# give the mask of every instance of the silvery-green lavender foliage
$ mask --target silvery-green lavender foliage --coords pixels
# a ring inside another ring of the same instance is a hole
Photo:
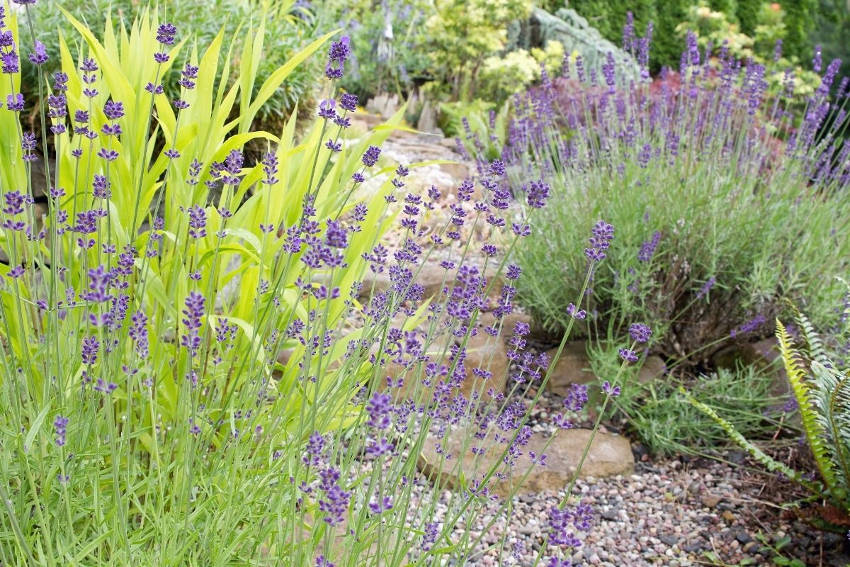
[[[512,212],[504,164],[496,159],[479,178],[480,198],[471,179],[458,186],[449,221],[432,231],[423,218],[448,189],[432,187],[425,196],[406,191],[408,167],[380,168],[380,144],[397,124],[399,116],[356,143],[343,140],[358,98],[335,91],[352,53],[348,36],[331,42],[324,65],[324,92],[315,123],[297,140],[292,118],[279,135],[249,131],[253,116],[287,75],[334,34],[320,38],[282,65],[254,91],[263,33],[247,32],[244,58],[233,81],[216,81],[223,31],[200,57],[194,49],[183,67],[172,66],[184,44],[177,27],[145,11],[128,32],[96,34],[65,12],[86,47],[76,60],[60,40],[61,70],[38,85],[41,101],[26,100],[20,92],[20,57],[44,66],[50,57],[26,21],[36,0],[16,0],[17,13],[0,6],[0,125],[3,135],[0,157],[0,246],[8,261],[0,266],[0,445],[6,458],[0,464],[0,563],[12,565],[361,565],[431,565],[445,561],[470,562],[496,518],[477,537],[468,531],[489,498],[491,482],[510,475],[531,434],[529,388],[543,392],[549,362],[527,350],[528,325],[517,324],[510,342],[512,393],[495,390],[489,367],[467,368],[467,343],[475,333],[495,342],[512,307],[521,268],[510,262],[509,252],[537,229]],[[444,441],[454,426],[465,422],[476,427],[460,452],[441,449],[440,469],[478,464],[446,502],[442,517],[434,512],[446,484],[425,485],[415,471],[417,451],[430,433]],[[574,533],[591,528],[589,506],[568,504],[572,484],[550,517],[536,561],[563,567],[581,543]],[[614,237],[614,226],[597,219],[582,245],[586,281],[602,270]],[[416,275],[436,251],[447,282],[438,298],[426,300]],[[472,262],[462,231],[485,223],[494,227],[494,240],[482,244],[483,266]],[[575,388],[554,423],[566,429],[587,400],[585,389]],[[365,268],[388,277],[388,287],[364,299],[359,288]],[[270,144],[260,164],[246,168],[241,146],[259,138]],[[398,219],[404,236],[393,253],[378,240],[392,219]],[[34,201],[32,167],[43,167],[48,189],[44,209]],[[39,101],[41,135],[25,130],[20,118]],[[536,181],[529,206],[544,208],[550,189]],[[169,73],[179,75],[180,98],[168,97],[162,84]],[[644,330],[619,352],[627,364],[649,331]],[[619,371],[606,388],[605,404],[619,393]],[[487,274],[494,265],[506,278],[499,289]],[[495,451],[495,465],[482,465],[481,454]],[[366,181],[376,173],[387,176],[370,188]],[[404,394],[404,382],[414,386],[414,397]],[[475,388],[461,389],[473,375]],[[499,513],[511,513],[506,498]]]
[[[838,61],[827,66],[820,85],[799,114],[789,91],[769,95],[763,67],[734,60],[722,45],[710,54],[701,52],[691,34],[678,72],[666,70],[651,84],[636,83],[620,88],[612,60],[599,75],[586,71],[583,60],[565,62],[563,75],[514,99],[514,116],[503,152],[514,194],[521,198],[529,190],[528,177],[541,177],[558,197],[544,210],[529,212],[540,230],[516,249],[529,275],[518,286],[518,297],[552,329],[563,328],[569,318],[566,308],[581,284],[581,267],[570,254],[596,214],[610,220],[618,227],[618,239],[606,270],[597,273],[582,303],[597,328],[613,327],[615,333],[634,318],[649,321],[656,331],[652,348],[674,360],[696,352],[702,357],[718,346],[717,340],[765,333],[764,323],[782,310],[781,299],[787,296],[805,307],[817,328],[827,329],[836,318],[833,309],[844,292],[832,275],[846,273],[850,259],[848,192],[850,144],[845,143],[847,79],[837,78]],[[649,42],[627,26],[624,40],[645,68],[648,60]],[[472,133],[466,143],[474,154],[485,145]],[[788,76],[785,83],[791,90],[794,77]]]

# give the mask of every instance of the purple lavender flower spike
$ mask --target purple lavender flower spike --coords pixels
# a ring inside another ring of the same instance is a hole
[[[622,359],[627,363],[634,363],[638,361],[638,357],[636,353],[630,349],[626,348],[621,348],[618,352],[621,359]]]
[[[381,148],[374,146],[369,146],[366,151],[362,157],[362,163],[367,167],[371,167],[376,164],[381,153]]]
[[[343,77],[344,64],[351,53],[350,41],[348,36],[343,36],[339,40],[332,43],[329,50],[325,74],[328,79],[339,79]]]
[[[590,247],[585,249],[585,256],[592,262],[596,262],[600,261],[606,257],[605,251],[609,248],[611,242],[614,236],[614,229],[612,225],[600,220],[594,226],[592,230],[592,235],[589,241]]]
[[[57,415],[53,423],[56,438],[55,441],[56,446],[61,447],[66,444],[66,427],[69,422],[69,418],[61,415]]]
[[[28,55],[29,60],[35,65],[39,66],[42,65],[48,61],[48,55],[45,47],[43,43],[37,40],[36,39],[33,52]]]
[[[110,120],[117,120],[123,117],[125,112],[124,110],[123,103],[115,101],[109,99],[104,105],[103,111],[106,117]]]
[[[339,103],[341,108],[349,112],[355,112],[358,102],[358,98],[355,94],[345,93],[341,95]]]
[[[199,330],[201,326],[201,320],[204,315],[205,299],[203,295],[197,292],[191,291],[185,301],[185,308],[182,312],[184,315],[182,322],[186,329],[186,333],[181,336],[181,346],[188,348],[191,357],[196,356],[201,342],[199,334]]]
[[[158,26],[156,34],[156,39],[160,44],[167,45],[173,45],[176,39],[177,27],[170,23],[164,23]]]
[[[632,338],[635,342],[640,343],[644,343],[648,342],[651,336],[652,332],[649,326],[645,324],[641,323],[636,323],[631,325],[629,331]]]
[[[96,337],[92,336],[87,336],[82,341],[81,356],[83,364],[90,365],[95,364],[97,360],[97,356],[100,344]]]

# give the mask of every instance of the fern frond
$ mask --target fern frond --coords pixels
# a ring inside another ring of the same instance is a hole
[[[837,480],[831,453],[827,440],[829,429],[824,422],[827,409],[823,404],[822,394],[823,390],[817,386],[812,390],[806,380],[806,373],[799,354],[792,346],[792,340],[783,324],[777,319],[777,335],[781,354],[787,375],[798,404],[804,431],[820,474],[828,488],[837,487]],[[814,390],[817,400],[813,400],[812,391]]]
[[[738,432],[732,424],[720,416],[709,406],[697,400],[681,387],[680,391],[692,405],[715,421],[737,445],[747,452],[753,459],[770,471],[781,473],[791,480],[803,486],[810,491],[817,494],[823,491],[823,487],[818,483],[805,479],[799,472],[772,458]]]
[[[850,501],[848,501],[848,489],[850,489],[850,377],[834,369],[825,367],[815,362],[812,367],[816,375],[821,374],[829,375],[826,381],[831,381],[834,385],[829,394],[827,417],[829,421],[834,441],[836,462],[838,466],[838,473],[841,492],[835,496],[844,501],[846,507],[850,507]]]
[[[792,309],[794,314],[794,319],[805,345],[806,352],[808,360],[814,360],[826,366],[830,366],[830,361],[825,348],[822,342],[808,318],[792,305]]]

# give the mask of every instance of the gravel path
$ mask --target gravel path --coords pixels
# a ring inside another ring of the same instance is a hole
[[[661,565],[673,567],[695,565],[775,565],[773,559],[779,555],[801,561],[804,566],[842,567],[850,564],[850,549],[842,536],[820,532],[799,521],[788,518],[759,494],[761,484],[742,469],[711,461],[684,463],[680,458],[656,462],[640,462],[634,475],[596,480],[592,479],[578,480],[573,493],[594,509],[593,527],[584,539],[584,546],[573,558],[574,565],[594,565],[613,567]],[[497,544],[507,529],[507,544],[501,559],[495,550],[466,563],[483,567],[502,565],[531,565],[546,532],[548,508],[557,504],[564,494],[544,494],[514,498],[514,513],[510,522],[498,521],[483,540],[489,545]],[[481,530],[498,508],[495,504],[489,514],[481,515],[481,525],[471,527],[471,531]],[[772,550],[786,537],[791,540],[778,552]]]

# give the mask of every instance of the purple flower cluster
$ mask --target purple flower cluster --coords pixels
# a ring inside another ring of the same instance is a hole
[[[639,359],[638,355],[632,350],[628,348],[620,348],[618,352],[620,358],[627,363],[631,364],[636,363]]]
[[[532,181],[526,190],[528,205],[533,208],[543,208],[550,193],[550,188],[548,184],[541,180],[537,181]]]
[[[343,36],[339,40],[332,43],[329,50],[325,73],[326,77],[330,79],[340,79],[343,75],[345,61],[350,57],[351,53],[350,40],[348,36]]]
[[[756,316],[730,331],[730,337],[733,338],[754,332],[767,322],[763,314],[757,314]]]
[[[651,239],[642,243],[641,247],[638,253],[638,260],[642,262],[649,262],[652,258],[660,241],[661,235],[661,231],[655,231],[653,234]]]
[[[66,444],[66,428],[69,422],[69,418],[61,415],[57,415],[53,423],[55,436],[55,442],[56,446],[61,447]]]
[[[589,261],[594,262],[598,262],[602,260],[607,256],[605,252],[609,247],[614,235],[614,229],[612,225],[600,220],[594,226],[592,230],[592,235],[589,241],[589,247],[585,249],[585,254]]]
[[[338,483],[340,476],[340,471],[331,467],[328,467],[320,472],[321,481],[319,486],[324,495],[319,501],[319,508],[324,514],[323,521],[332,526],[340,525],[344,521],[348,508],[351,496],[351,493],[343,490]]]
[[[630,326],[629,332],[633,340],[638,343],[644,343],[648,342],[652,334],[652,332],[649,326],[645,324],[641,323],[635,323]]]
[[[558,507],[553,507],[548,510],[549,543],[575,550],[582,546],[581,541],[575,534],[576,531],[588,532],[591,528],[592,510],[588,504],[579,504],[573,509],[562,509]]]
[[[194,291],[190,291],[185,301],[185,307],[182,312],[184,316],[182,322],[187,331],[182,335],[180,344],[188,349],[190,356],[195,357],[200,346],[201,342],[199,334],[199,330],[201,326],[201,320],[204,315],[205,304],[206,300],[203,295]]]
[[[716,278],[712,275],[702,286],[697,294],[697,299],[701,299],[707,295],[709,291],[713,288],[716,282]]]

